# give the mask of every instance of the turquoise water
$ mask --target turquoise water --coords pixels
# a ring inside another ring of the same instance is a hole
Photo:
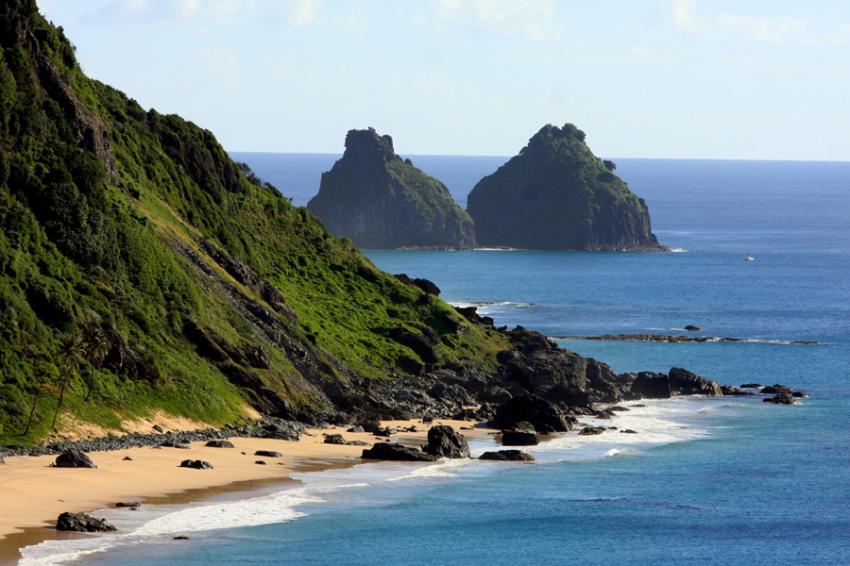
[[[648,254],[466,251],[462,252],[369,251],[369,256],[381,269],[434,279],[448,301],[477,305],[501,324],[521,324],[555,336],[650,332],[674,333],[688,323],[702,327],[707,335],[754,339],[747,343],[662,344],[560,340],[563,346],[607,362],[620,371],[683,366],[724,382],[788,383],[812,395],[795,407],[776,407],[741,398],[682,400],[656,403],[624,413],[620,425],[636,428],[638,435],[607,434],[583,440],[571,435],[539,448],[535,465],[497,465],[472,462],[432,466],[368,465],[341,472],[302,475],[303,485],[287,492],[262,494],[248,502],[221,502],[184,511],[161,509],[124,529],[138,534],[105,551],[82,556],[85,564],[361,564],[850,564],[850,164],[622,160],[618,170],[649,203],[659,239],[682,253]],[[432,168],[455,172],[451,189],[460,202],[487,162],[456,167],[450,158],[433,158]],[[49,563],[56,546],[32,550],[33,563]],[[170,538],[191,529],[192,542],[176,544]],[[790,345],[793,340],[818,340],[817,346]],[[66,543],[61,549],[76,557],[75,548]]]

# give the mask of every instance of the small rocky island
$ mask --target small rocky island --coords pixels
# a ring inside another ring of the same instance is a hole
[[[478,245],[555,250],[664,250],[651,230],[650,216],[646,203],[629,189],[626,183],[615,174],[615,163],[595,156],[585,142],[585,133],[570,123],[561,128],[548,124],[531,138],[527,146],[494,173],[478,182],[468,197],[468,213],[474,218]]]
[[[335,235],[350,238],[360,248],[397,248],[412,247],[435,248],[466,248],[475,245],[474,225],[468,214],[455,203],[445,185],[414,166],[412,162],[395,154],[391,137],[387,135],[380,136],[373,128],[364,130],[350,130],[346,136],[344,156],[330,170],[322,175],[319,193],[308,204],[308,208],[323,221],[327,228]]]

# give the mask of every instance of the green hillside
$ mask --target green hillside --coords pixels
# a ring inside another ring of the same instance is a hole
[[[214,424],[246,420],[254,411],[305,419],[334,419],[353,408],[372,382],[418,375],[425,367],[466,366],[484,370],[496,366],[495,353],[505,348],[507,338],[489,328],[469,323],[443,302],[374,268],[349,241],[333,238],[306,209],[293,207],[280,193],[231,160],[211,133],[177,116],[148,111],[122,93],[84,75],[62,30],[46,22],[31,0],[6,0],[0,7],[0,403],[0,443],[25,443],[51,436],[55,414],[57,435],[81,421],[119,430],[123,421],[161,411]]]

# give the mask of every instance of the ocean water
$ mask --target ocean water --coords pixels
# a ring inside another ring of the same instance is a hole
[[[44,544],[26,550],[24,564],[50,564],[72,559],[84,564],[457,564],[850,564],[850,164],[764,162],[617,160],[618,171],[649,204],[658,238],[680,253],[653,254],[508,251],[367,251],[381,269],[433,279],[449,302],[476,305],[500,324],[521,324],[559,338],[562,346],[609,363],[618,371],[684,367],[726,383],[785,383],[807,391],[811,396],[792,408],[745,398],[695,398],[647,403],[603,424],[638,430],[636,436],[609,432],[597,437],[565,436],[534,448],[535,465],[450,462],[429,466],[377,464],[298,476],[302,482],[291,488],[251,494],[249,499],[206,502],[185,508],[149,507],[138,514],[104,512],[119,521],[123,535]],[[248,162],[298,202],[315,192],[319,174],[336,156],[266,156],[267,164]],[[446,181],[459,203],[479,178],[497,168],[503,158],[414,157],[414,162]],[[701,326],[706,336],[746,338],[748,342],[680,344],[587,341],[568,337],[621,333],[678,333],[686,323]],[[482,438],[472,448],[478,454],[491,442]],[[172,542],[174,534],[191,534],[192,541]],[[796,339],[819,342],[810,346],[792,344]]]

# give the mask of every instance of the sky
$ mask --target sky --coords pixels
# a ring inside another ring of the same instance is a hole
[[[217,0],[39,0],[42,13],[66,30],[85,72],[125,92],[147,108],[181,115],[214,132],[226,149],[236,151],[341,153],[346,130],[371,126],[394,137],[396,151],[403,154],[512,155],[544,124],[574,123],[585,131],[595,153],[613,157],[831,160],[850,160],[850,0],[831,0]]]

